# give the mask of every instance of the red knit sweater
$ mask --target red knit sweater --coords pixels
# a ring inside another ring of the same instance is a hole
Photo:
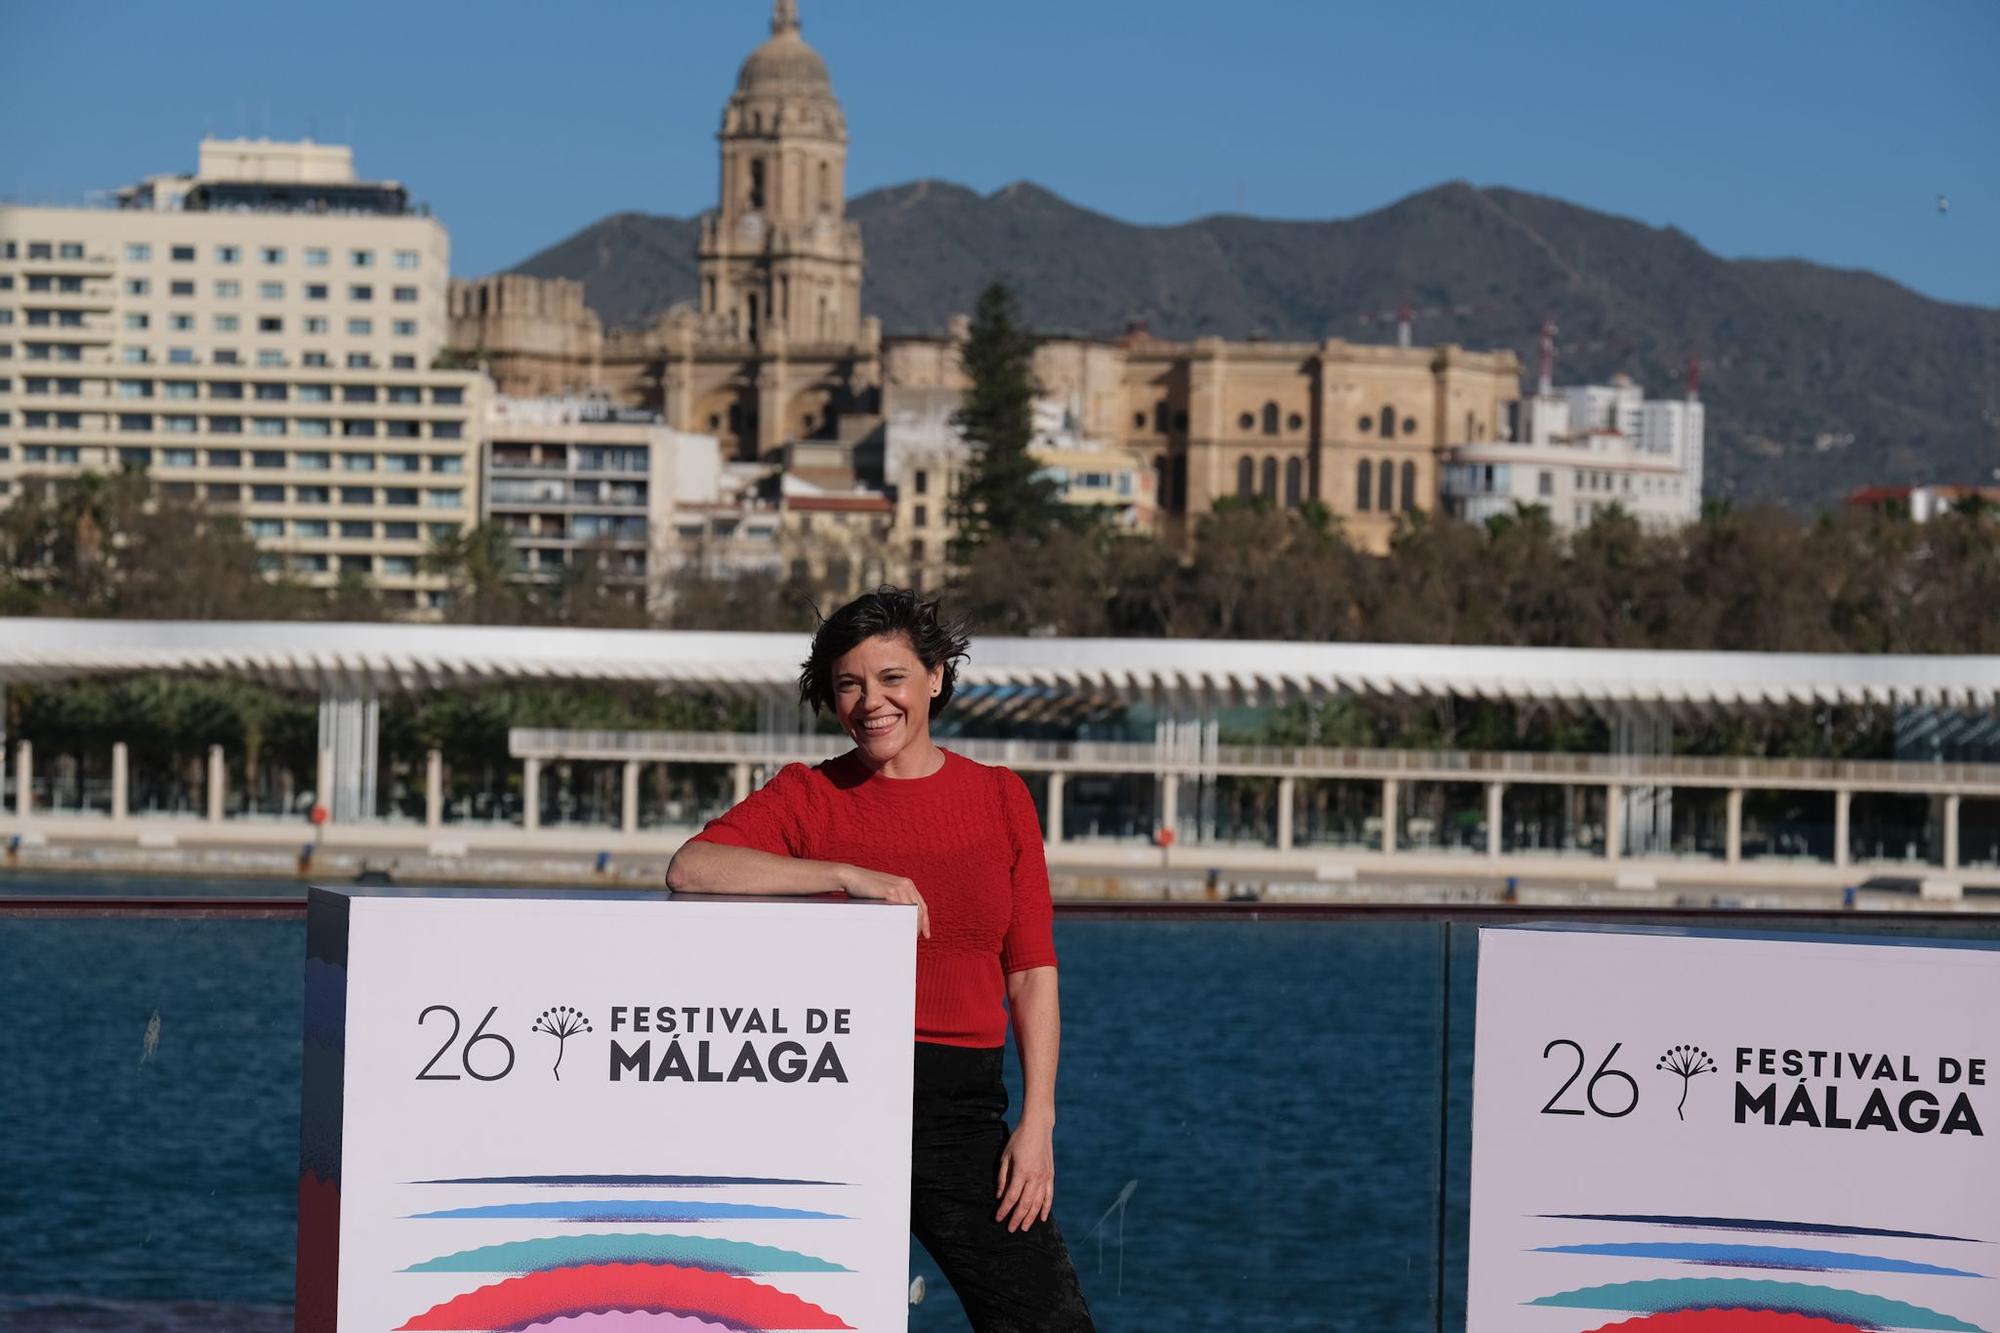
[[[925,778],[898,780],[873,773],[851,753],[813,767],[787,765],[764,787],[706,826],[695,839],[817,861],[839,862],[906,877],[915,884],[930,910],[931,938],[918,940],[915,1019],[917,1040],[966,1047],[996,1047],[1006,1041],[1005,973],[1055,964],[1049,884],[1037,814],[1024,782],[1009,769],[983,765],[946,750],[943,767]]]

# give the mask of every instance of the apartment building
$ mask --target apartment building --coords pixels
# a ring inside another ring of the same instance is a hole
[[[950,547],[957,534],[952,505],[971,466],[971,449],[954,422],[964,394],[957,388],[921,386],[896,390],[884,433],[884,475],[894,496],[894,527],[905,577],[918,586],[934,586],[951,572]],[[1042,397],[1034,401],[1031,454],[1063,503],[1095,511],[1113,530],[1136,535],[1155,534],[1159,523],[1158,472],[1141,452],[1083,434],[1076,400]]]
[[[267,568],[320,587],[357,575],[417,614],[439,606],[443,584],[421,565],[430,541],[476,522],[484,376],[432,367],[446,344],[449,243],[444,225],[411,205],[401,184],[357,179],[349,147],[302,142],[205,139],[193,175],[158,175],[119,192],[114,207],[0,207],[0,502],[87,471],[146,468],[163,490],[241,514]]]
[[[1543,388],[1519,403],[1513,439],[1462,444],[1447,451],[1443,475],[1445,507],[1460,518],[1481,523],[1525,506],[1541,507],[1559,532],[1585,528],[1601,513],[1615,507],[1651,530],[1670,530],[1698,520],[1701,510],[1705,422],[1703,405],[1698,398],[1647,400],[1641,387],[1623,375],[1608,384]]]
[[[603,558],[610,581],[649,598],[672,563],[681,506],[692,506],[704,514],[720,502],[722,465],[717,438],[668,429],[654,412],[616,406],[601,398],[557,397],[533,399],[494,397],[485,429],[485,516],[512,536],[525,580],[551,583],[583,557]]]

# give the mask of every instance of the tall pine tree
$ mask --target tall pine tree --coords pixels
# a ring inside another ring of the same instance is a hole
[[[956,531],[951,558],[961,565],[990,540],[1013,538],[1035,539],[1070,522],[1070,508],[1061,501],[1059,483],[1043,475],[1028,449],[1033,433],[1033,405],[1037,388],[1031,371],[1035,340],[1018,322],[1012,296],[1005,284],[995,280],[981,293],[961,357],[970,384],[954,421],[972,448],[971,465],[951,506]]]

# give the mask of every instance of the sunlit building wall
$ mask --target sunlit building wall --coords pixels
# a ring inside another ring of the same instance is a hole
[[[422,567],[428,544],[476,521],[483,375],[433,367],[445,345],[449,242],[442,223],[410,205],[402,185],[356,178],[350,148],[325,144],[213,139],[202,141],[195,174],[155,176],[118,193],[114,207],[0,207],[0,504],[84,471],[149,470],[162,492],[241,516],[268,569],[320,587],[358,576],[414,613],[439,606],[443,582]]]

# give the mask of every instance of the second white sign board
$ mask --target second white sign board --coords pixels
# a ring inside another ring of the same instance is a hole
[[[2000,949],[1824,938],[1729,936],[1674,932],[1489,928],[1480,935],[1468,1317],[1471,1333],[1844,1333],[1864,1329],[1991,1331],[2000,1325]]]

